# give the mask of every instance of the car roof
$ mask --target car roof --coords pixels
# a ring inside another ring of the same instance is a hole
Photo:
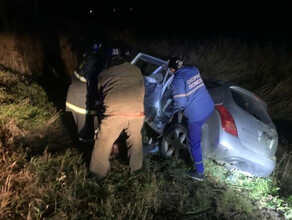
[[[159,66],[163,65],[168,64],[168,61],[163,60],[147,54],[143,53],[138,53],[140,54],[137,54],[135,58],[131,61],[131,64],[134,64],[140,59],[144,60],[142,61],[150,62],[154,64]]]

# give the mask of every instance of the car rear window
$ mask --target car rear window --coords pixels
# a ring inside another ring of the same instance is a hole
[[[231,88],[231,93],[233,98],[237,105],[259,120],[266,124],[268,124],[272,123],[270,116],[268,114],[265,106],[264,103],[255,97],[254,96],[250,96],[250,94],[246,94],[240,91]]]

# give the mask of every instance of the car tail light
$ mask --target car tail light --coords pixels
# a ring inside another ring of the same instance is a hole
[[[236,126],[233,118],[230,113],[224,106],[220,105],[216,105],[216,108],[220,115],[221,121],[221,125],[224,131],[225,131],[235,136],[238,136],[238,134]]]

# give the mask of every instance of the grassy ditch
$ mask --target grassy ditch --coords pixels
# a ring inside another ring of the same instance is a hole
[[[0,173],[0,184],[1,188],[0,199],[0,219],[149,219],[278,219],[287,219],[292,218],[292,198],[289,183],[291,179],[291,165],[292,161],[291,146],[280,146],[278,153],[279,161],[273,175],[268,178],[247,177],[239,172],[230,172],[210,160],[205,162],[206,172],[206,181],[199,183],[193,181],[187,177],[185,173],[189,169],[183,161],[174,159],[164,160],[159,154],[149,155],[145,159],[143,168],[134,174],[130,174],[128,166],[120,160],[113,160],[111,171],[103,181],[98,181],[89,175],[84,159],[77,149],[73,145],[63,128],[59,114],[49,101],[43,89],[36,83],[22,76],[5,71],[0,71]],[[33,153],[35,149],[39,149],[37,154]]]

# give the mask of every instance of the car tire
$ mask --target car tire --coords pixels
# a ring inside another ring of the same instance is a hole
[[[160,151],[163,157],[165,158],[174,157],[182,159],[186,161],[188,163],[191,159],[189,151],[188,136],[186,127],[183,125],[178,123],[174,123],[170,125],[166,129],[162,138],[162,140],[160,146]]]

